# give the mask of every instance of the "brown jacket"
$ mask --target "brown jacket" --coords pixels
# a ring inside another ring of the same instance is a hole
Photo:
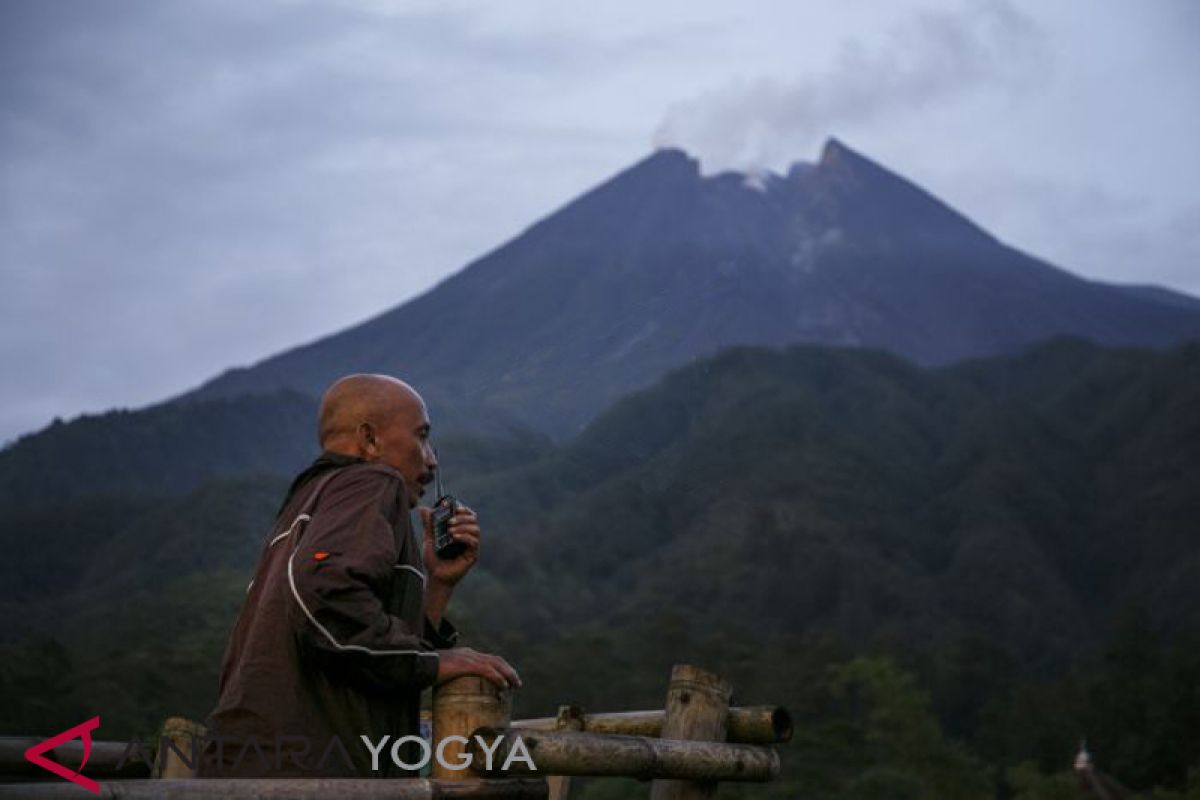
[[[452,647],[457,636],[448,621],[435,631],[424,615],[424,573],[421,541],[413,535],[402,476],[386,465],[326,453],[295,480],[264,547],[224,656],[217,704],[208,721],[211,737],[200,763],[200,777],[332,776],[393,777],[402,773],[390,760],[391,742],[418,733],[420,691],[434,682],[439,665],[435,648]],[[382,736],[391,735],[375,773],[362,734],[377,744]],[[400,754],[407,763],[418,761],[419,751],[410,746]]]

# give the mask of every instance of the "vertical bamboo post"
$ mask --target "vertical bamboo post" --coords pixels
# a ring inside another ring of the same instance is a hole
[[[576,706],[566,705],[559,707],[554,727],[555,730],[580,731],[584,730],[584,717],[582,709]],[[547,776],[548,790],[548,800],[567,800],[570,790],[571,780],[570,776]]]
[[[195,778],[199,766],[198,761],[200,747],[198,743],[206,734],[206,728],[200,723],[180,717],[171,717],[165,721],[157,743],[160,749],[156,762],[156,777],[168,779],[179,778]],[[168,742],[174,747],[168,746]]]
[[[690,665],[674,665],[668,687],[665,717],[661,737],[665,739],[721,742],[725,741],[729,706],[732,695],[732,686],[720,676]],[[674,780],[655,780],[652,785],[651,800],[709,800],[716,796],[717,784],[713,782]]]
[[[433,756],[431,764],[431,776],[436,779],[449,780],[470,780],[476,777],[470,769],[452,770],[443,766],[441,760],[453,765],[460,764],[462,754],[469,752],[467,745],[472,731],[481,726],[505,727],[509,724],[511,711],[511,694],[478,676],[465,676],[445,682],[434,689],[432,707],[432,734]],[[442,750],[442,760],[437,757],[439,745],[448,735],[461,737],[468,742],[451,741]]]

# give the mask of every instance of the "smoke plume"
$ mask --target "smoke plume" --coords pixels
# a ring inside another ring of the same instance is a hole
[[[889,29],[882,40],[869,45],[858,39],[847,39],[827,69],[786,83],[767,79],[737,81],[672,106],[653,136],[655,147],[679,146],[702,158],[707,172],[728,168],[753,171],[779,164],[801,152],[812,152],[823,137],[897,114],[918,112],[935,104],[990,84],[1021,85],[1044,68],[1042,38],[1036,26],[1006,0],[981,0],[956,11],[925,10]]]

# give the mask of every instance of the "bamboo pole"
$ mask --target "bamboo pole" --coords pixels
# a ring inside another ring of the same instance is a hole
[[[118,774],[116,768],[125,754],[128,743],[108,741],[93,741],[86,768],[87,774],[94,777],[118,776],[134,778],[150,775],[150,765],[139,759],[127,759]],[[25,759],[24,754],[29,748],[42,742],[43,738],[18,736],[14,737],[0,737],[0,777],[19,777],[27,775],[45,776],[45,770]],[[81,740],[72,740],[44,754],[50,760],[72,769],[76,768],[83,762],[83,746]]]
[[[718,742],[682,741],[632,736],[564,731],[550,732],[482,728],[473,732],[471,740],[472,767],[479,775],[517,777],[528,775],[552,775],[637,778],[642,779],[670,778],[711,781],[762,782],[776,779],[780,766],[778,754],[768,747]],[[519,736],[536,766],[532,772],[522,760],[508,761]],[[493,750],[489,771],[486,750]]]
[[[726,739],[730,743],[763,744],[784,743],[790,741],[793,733],[791,715],[783,706],[760,705],[762,706],[730,707],[729,712]],[[576,709],[581,716],[582,730],[586,732],[660,737],[666,713],[663,709],[605,713],[584,713]],[[511,728],[521,730],[556,730],[557,716],[513,721]]]
[[[318,798],[344,800],[440,800],[454,798],[481,800],[544,800],[548,792],[543,780],[457,781],[448,782],[428,779],[293,778],[289,779],[202,779],[161,779],[101,781],[99,795],[90,794],[78,786],[61,780],[44,783],[0,784],[0,797],[16,800],[80,800],[81,796],[103,800],[311,800]]]
[[[440,763],[461,764],[468,747],[465,742],[453,741],[442,743],[447,737],[454,736],[469,739],[473,730],[480,727],[506,727],[510,721],[511,693],[478,676],[464,676],[444,683],[434,689],[432,708],[432,738],[434,750],[431,771],[432,778],[450,781],[472,779],[470,769],[452,770]],[[440,749],[442,757],[436,757]]]
[[[732,686],[718,675],[690,665],[674,665],[668,687],[665,717],[661,736],[663,740],[678,740],[698,742],[722,742],[726,739],[729,704],[732,695]],[[717,786],[713,779],[703,780],[693,778],[689,780],[656,780],[651,786],[651,800],[710,800],[716,796]]]
[[[555,719],[555,730],[564,731],[583,731],[582,713],[578,707],[569,705],[559,706],[557,717]],[[548,790],[548,800],[567,800],[570,792],[571,776],[557,775],[547,776]]]
[[[170,717],[165,721],[159,737],[160,751],[157,760],[157,777],[165,779],[177,779],[194,778],[199,765],[198,743],[206,736],[207,730],[203,724],[181,717]]]

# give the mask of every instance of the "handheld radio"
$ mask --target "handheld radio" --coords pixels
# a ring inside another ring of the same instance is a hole
[[[441,471],[440,466],[435,472],[435,493],[438,498],[432,508],[431,522],[433,530],[435,554],[439,558],[445,560],[451,560],[457,557],[467,549],[467,545],[452,538],[449,529],[449,523],[458,510],[458,502],[452,495],[444,494],[441,479]]]

